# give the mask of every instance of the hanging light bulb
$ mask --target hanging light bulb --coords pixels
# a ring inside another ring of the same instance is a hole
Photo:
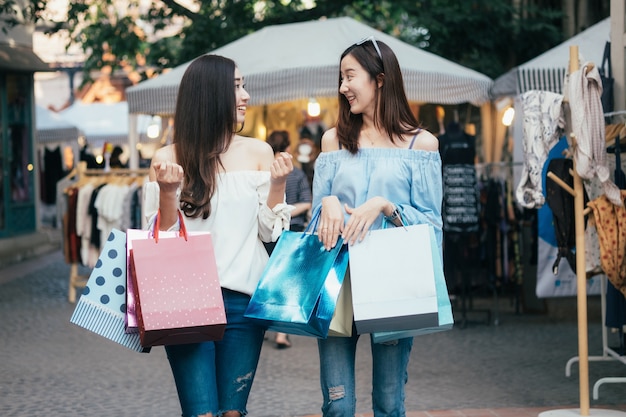
[[[151,121],[147,128],[146,133],[147,137],[151,139],[155,139],[159,137],[161,128],[161,118],[157,115],[153,116]]]
[[[513,107],[509,107],[504,113],[502,117],[502,124],[507,127],[511,126],[512,123],[514,118],[515,112],[514,108]]]
[[[311,97],[308,102],[307,107],[307,114],[311,117],[318,117],[321,113],[321,108],[319,103],[315,98]]]

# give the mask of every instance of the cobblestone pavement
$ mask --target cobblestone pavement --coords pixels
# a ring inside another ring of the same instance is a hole
[[[168,417],[180,415],[175,389],[163,348],[155,348],[148,355],[134,352],[68,322],[75,306],[67,301],[69,266],[64,263],[60,253],[54,253],[0,270],[0,416],[101,416]],[[456,326],[453,330],[416,338],[412,352],[406,394],[407,411],[529,407],[579,407],[578,365],[574,366],[570,377],[565,376],[566,361],[577,354],[577,328],[574,298],[555,301],[549,314],[514,314],[510,299],[500,298],[498,326],[472,323],[465,327]],[[268,333],[248,406],[251,417],[289,417],[319,414],[321,400],[318,381],[318,360],[315,339],[292,336],[293,348],[276,350]],[[363,337],[359,344],[357,362],[358,390],[358,413],[369,413],[371,409],[369,344]],[[591,400],[591,407],[619,406],[622,410],[626,401],[626,384],[603,384],[599,400]],[[589,355],[601,355],[601,332],[598,300],[591,299],[589,305]],[[590,388],[599,377],[626,377],[626,366],[615,361],[590,362]]]

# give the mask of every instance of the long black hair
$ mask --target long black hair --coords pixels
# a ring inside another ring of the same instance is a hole
[[[235,110],[236,104],[234,76],[236,66],[233,60],[217,55],[204,55],[191,62],[181,80],[178,92],[174,122],[174,141],[177,161],[184,169],[184,178],[180,199],[182,211],[189,217],[198,217],[207,218],[211,212],[210,201],[216,190],[216,180],[221,164],[220,157],[228,148],[235,134],[236,120]]]

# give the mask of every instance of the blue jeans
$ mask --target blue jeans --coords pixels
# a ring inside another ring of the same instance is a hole
[[[192,417],[210,412],[217,417],[227,411],[236,410],[243,416],[247,414],[246,405],[259,360],[264,334],[264,328],[258,326],[243,316],[250,299],[248,295],[228,290],[222,288],[227,320],[227,324],[224,336],[221,341],[190,344],[165,346],[177,389],[183,417]]]
[[[320,378],[323,400],[322,412],[324,417],[354,417],[356,410],[355,370],[356,347],[359,336],[353,326],[353,337],[329,337],[325,339],[318,339],[318,346],[320,358]],[[374,343],[370,338],[373,363],[373,378],[372,401],[374,417],[405,417],[404,401],[405,397],[404,387],[408,379],[407,367],[414,338],[407,338],[385,343]]]

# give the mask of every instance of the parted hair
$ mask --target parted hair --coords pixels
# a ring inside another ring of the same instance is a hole
[[[236,104],[234,77],[236,63],[230,59],[216,55],[204,55],[191,62],[181,80],[178,92],[174,122],[174,140],[177,163],[181,165],[184,171],[184,178],[180,198],[181,209],[189,218],[201,217],[205,219],[211,214],[211,199],[216,190],[217,175],[221,165],[220,157],[228,148],[235,134],[236,122],[235,108]]]
[[[359,44],[353,44],[342,53],[340,61],[348,55],[352,55],[357,61],[369,74],[372,80],[382,81],[382,86],[376,89],[375,96],[376,102],[374,120],[376,126],[383,129],[394,143],[405,135],[414,132],[421,126],[412,112],[406,96],[401,70],[396,55],[388,45],[381,41],[377,41],[383,60],[379,57],[372,41],[367,41]],[[362,114],[351,114],[349,102],[344,95],[339,93],[339,109],[336,129],[339,142],[344,148],[354,154],[358,152],[358,138],[363,123]],[[339,74],[339,88],[341,85],[341,74]]]

